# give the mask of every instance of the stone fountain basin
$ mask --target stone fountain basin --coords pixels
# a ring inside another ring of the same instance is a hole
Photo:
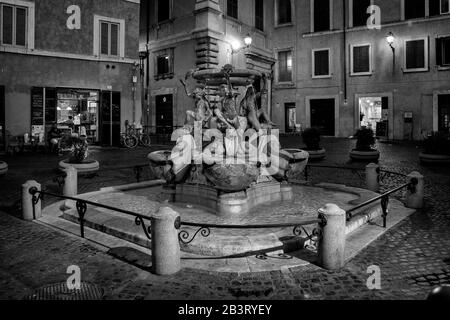
[[[161,186],[124,191],[114,191],[81,197],[97,202],[143,214],[149,217],[162,206],[170,206],[180,214],[182,221],[205,224],[247,225],[264,224],[291,223],[317,217],[317,210],[328,203],[334,203],[345,210],[377,195],[366,190],[334,185],[311,186],[301,185],[293,185],[293,199],[289,201],[274,202],[253,208],[247,216],[230,219],[219,217],[202,208],[187,204],[167,203],[169,196]],[[287,228],[253,229],[210,229],[209,237],[203,237],[200,232],[188,245],[181,244],[182,251],[203,256],[216,257],[239,255],[253,255],[256,251],[279,252],[289,252],[298,250],[304,243],[304,238],[294,236],[292,227]],[[151,242],[145,235],[141,227],[134,225],[134,218],[115,212],[90,206],[86,215],[86,226],[115,236],[148,248]],[[346,226],[348,234],[369,219],[380,215],[379,203],[361,212],[362,219],[355,219]],[[67,209],[63,211],[63,218],[77,223],[78,216],[75,209]],[[182,230],[186,231],[190,234],[189,240],[200,228],[182,226]],[[312,225],[305,228],[309,234],[316,225]]]

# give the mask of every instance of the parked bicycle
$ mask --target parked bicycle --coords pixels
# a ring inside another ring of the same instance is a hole
[[[151,147],[151,140],[150,135],[145,129],[144,131],[140,128],[136,128],[135,125],[129,125],[128,121],[126,121],[125,124],[126,131],[122,133],[121,132],[121,136],[122,144],[126,147],[132,149],[137,147],[139,145],[147,147]]]

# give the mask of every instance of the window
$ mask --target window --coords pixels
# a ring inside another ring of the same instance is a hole
[[[361,26],[365,26],[367,25],[367,21],[370,16],[367,12],[368,7],[371,5],[371,0],[353,0],[351,5],[352,15],[351,13],[352,22],[352,26],[355,27]]]
[[[371,45],[356,45],[351,47],[351,75],[370,75],[372,72],[372,66]]]
[[[312,5],[311,9],[313,10],[313,25],[312,32],[317,32],[330,30],[331,28],[330,4],[331,0],[312,0]]]
[[[125,20],[105,17],[94,15],[94,51],[93,49],[94,56],[113,57],[125,57]]]
[[[27,43],[27,33],[28,9],[25,7],[18,6],[6,4],[1,4],[1,45],[9,45],[13,46],[26,47]]]
[[[426,38],[419,39],[409,40],[405,41],[405,72],[418,71],[428,71],[428,42]]]
[[[450,6],[449,2],[450,2],[449,0],[441,0],[440,3],[440,13],[443,14],[450,13]]]
[[[313,78],[322,78],[329,77],[330,75],[330,49],[316,49],[318,50],[313,50],[312,55],[312,62],[313,70],[312,74]]]
[[[277,8],[277,24],[280,25],[284,24],[288,24],[292,22],[292,15],[291,0],[278,0],[276,1],[277,5],[276,10]]]
[[[412,19],[425,17],[426,12],[425,7],[426,0],[404,0],[405,19]]]
[[[255,0],[255,28],[259,30],[264,31],[264,0]]]
[[[233,18],[238,19],[238,0],[227,0],[227,14],[228,16]]]
[[[278,71],[278,81],[281,82],[292,82],[292,81],[293,59],[291,50],[288,50],[284,51],[280,51],[278,54],[278,62],[279,66]]]
[[[155,71],[155,79],[157,80],[169,78],[173,78],[173,49],[166,49],[155,54],[155,64],[156,62]]]
[[[170,19],[170,11],[171,1],[169,0],[158,0],[157,3],[157,13],[158,23],[161,23],[166,21]]]
[[[440,37],[436,39],[436,63],[438,66],[445,67],[450,67],[450,36],[446,36],[448,37]]]
[[[113,56],[119,56],[119,34],[120,26],[119,24],[101,21],[100,36],[100,52],[102,55]]]

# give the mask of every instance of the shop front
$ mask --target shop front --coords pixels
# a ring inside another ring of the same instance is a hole
[[[74,136],[85,136],[90,144],[109,146],[118,146],[120,143],[120,93],[116,92],[96,90],[64,88],[47,88],[33,87],[31,95],[31,132],[32,136],[45,135],[55,123],[62,133]]]

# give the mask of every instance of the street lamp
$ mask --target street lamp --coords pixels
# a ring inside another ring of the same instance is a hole
[[[246,34],[248,35],[244,38],[244,42],[247,48],[250,47],[253,41],[252,36],[251,38],[250,34]]]
[[[393,58],[393,68],[392,70],[394,76],[395,74],[395,49],[394,45],[393,45],[395,41],[395,37],[393,33],[391,32],[389,32],[386,36],[386,40],[392,50]]]

